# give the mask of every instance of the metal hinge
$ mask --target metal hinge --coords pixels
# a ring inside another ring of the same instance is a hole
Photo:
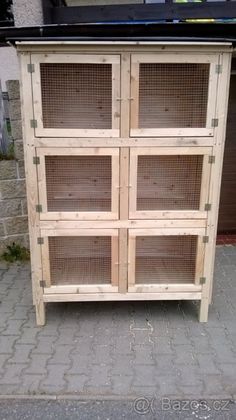
[[[41,211],[42,213],[42,205],[41,204],[37,204],[36,207],[36,212],[40,213]]]
[[[30,119],[30,124],[31,128],[37,128],[37,120],[33,119],[31,121]]]
[[[37,165],[38,164],[40,164],[40,158],[38,156],[34,156],[33,159],[33,163]]]
[[[34,64],[28,64],[27,67],[28,72],[31,73],[35,72],[35,68]]]
[[[203,243],[208,243],[209,241],[209,236],[203,236]]]
[[[210,155],[208,161],[210,164],[214,164],[216,159],[215,160],[215,156],[211,155],[211,157]]]
[[[40,245],[44,244],[44,238],[38,237],[37,239],[37,243]]]
[[[211,125],[214,129],[214,127],[218,127],[218,122],[219,122],[218,118],[213,118],[211,122]]]
[[[211,205],[210,203],[206,203],[204,208],[206,212],[207,211],[210,211],[212,206]]]
[[[222,68],[223,68],[222,64],[216,64],[215,68],[215,72],[218,74],[221,74],[222,72]]]
[[[46,288],[46,284],[44,280],[42,280],[38,283],[40,283],[40,287],[44,288],[45,286]]]
[[[200,277],[200,280],[199,281],[201,285],[205,284],[206,282],[206,277]]]

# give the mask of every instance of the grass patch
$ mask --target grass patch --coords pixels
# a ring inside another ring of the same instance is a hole
[[[9,146],[7,152],[5,153],[4,154],[1,150],[0,153],[0,160],[15,160],[14,145],[13,141]]]
[[[12,244],[7,246],[7,250],[1,255],[1,259],[7,262],[26,261],[28,261],[30,257],[30,254],[28,249],[20,245],[13,242]]]

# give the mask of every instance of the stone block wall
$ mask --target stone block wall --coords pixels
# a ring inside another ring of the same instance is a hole
[[[20,101],[19,82],[15,80],[13,81],[8,81],[6,84],[9,97],[9,113],[11,124],[12,135],[14,143],[15,160],[1,160],[0,163],[0,254],[5,251],[7,245],[10,245],[14,242],[19,244],[28,248],[28,231],[27,208],[25,180],[24,159],[21,118]]]

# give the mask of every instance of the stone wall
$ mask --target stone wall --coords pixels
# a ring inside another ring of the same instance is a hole
[[[14,242],[22,245],[28,247],[28,232],[27,209],[25,181],[24,159],[22,134],[19,87],[19,82],[14,80],[6,82],[9,98],[9,111],[11,123],[12,136],[14,141],[15,160],[4,160],[0,161],[0,254],[5,250],[6,246],[11,244]]]

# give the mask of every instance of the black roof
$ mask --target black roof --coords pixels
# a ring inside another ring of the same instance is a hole
[[[236,22],[209,22],[205,23],[173,22],[156,22],[128,21],[126,22],[104,22],[73,24],[56,24],[27,27],[6,27],[0,28],[0,42],[5,43],[9,42],[14,44],[17,41],[31,41],[86,40],[96,41],[101,40],[118,40],[126,41],[137,40],[162,41],[181,41],[218,42],[231,42],[236,46]]]

